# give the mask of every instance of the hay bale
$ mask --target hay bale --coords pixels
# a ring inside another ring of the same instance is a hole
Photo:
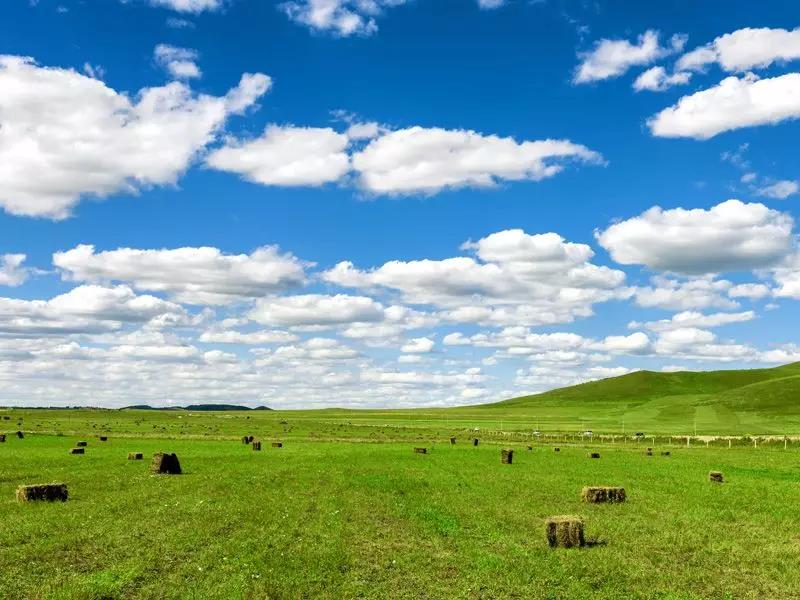
[[[261,451],[261,441],[253,441],[252,443],[252,447],[253,451]]]
[[[626,498],[626,492],[624,488],[620,487],[594,486],[587,486],[582,489],[581,498],[583,502],[592,503],[618,503],[625,502]]]
[[[527,451],[531,451],[533,450],[533,446],[531,445],[529,445],[526,447]]]
[[[77,447],[84,447],[88,446],[88,445],[87,441],[80,441],[76,442],[76,444]]]
[[[22,431],[18,431],[17,430],[16,435],[19,439],[23,439],[24,438],[24,434]]]
[[[423,454],[427,454],[427,448],[421,447],[415,447],[414,449],[414,453]]]
[[[501,464],[513,464],[513,449],[501,449]]]
[[[271,445],[274,448],[282,448],[283,446],[282,442],[272,442]]]
[[[577,516],[554,516],[546,519],[545,524],[546,535],[548,544],[551,548],[562,547],[562,548],[583,547],[585,544],[583,520]]]
[[[8,421],[10,420],[10,417],[8,416],[3,416],[3,420]]]
[[[596,452],[591,452],[593,453],[589,453],[588,457],[591,459],[599,459],[600,457],[600,453]]]
[[[150,468],[151,473],[158,474],[171,474],[176,475],[182,473],[181,467],[177,455],[173,453],[168,453],[158,452],[153,455],[153,457]]]
[[[68,497],[67,483],[55,483],[52,484],[19,485],[16,491],[16,498],[18,502],[41,501],[66,501]]]
[[[106,436],[99,436],[99,440],[102,442],[104,442],[108,441],[108,437]]]
[[[6,435],[4,434],[0,434],[0,443],[5,443],[6,441]]]
[[[450,440],[451,445],[455,445],[456,443],[456,437],[451,437]]]
[[[242,437],[242,443],[246,445],[251,444],[254,440],[254,436],[250,435],[246,435]]]
[[[710,472],[709,473],[709,479],[711,482],[718,483],[723,483],[724,479],[723,473],[718,471],[712,471]]]
[[[77,447],[70,449],[70,454],[75,455],[81,455],[85,454],[85,448],[81,447]]]
[[[142,460],[143,458],[143,453],[141,452],[129,452],[128,455],[128,460]]]
[[[478,446],[479,444],[479,439],[477,438],[473,438],[472,443],[473,446]]]
[[[653,454],[653,449],[651,448],[647,448],[645,451],[645,455],[650,456],[654,455]]]
[[[560,447],[555,447],[554,446],[553,451],[557,453],[560,452]]]
[[[669,451],[662,451],[661,454],[661,456],[665,456],[667,457],[671,455],[671,452]]]

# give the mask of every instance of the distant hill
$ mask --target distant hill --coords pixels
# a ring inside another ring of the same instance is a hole
[[[252,408],[245,406],[226,404],[197,404],[183,407],[153,407],[149,405],[134,405],[125,407],[120,410],[150,410],[169,411],[180,410],[200,412],[201,411],[239,411],[262,410],[272,410],[271,408],[263,406]]]
[[[516,414],[531,419],[541,419],[544,424],[567,423],[604,424],[607,428],[609,422],[616,422],[616,429],[627,423],[628,429],[669,428],[689,432],[695,428],[699,431],[730,432],[784,431],[786,420],[791,418],[795,423],[800,415],[800,362],[773,368],[695,372],[664,372],[642,371],[480,406],[481,410],[512,416]]]

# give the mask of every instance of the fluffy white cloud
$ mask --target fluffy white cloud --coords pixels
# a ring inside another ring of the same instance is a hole
[[[681,71],[668,75],[664,67],[658,66],[649,69],[637,77],[633,84],[634,91],[663,91],[671,87],[678,85],[684,85],[689,83],[692,74],[689,72]]]
[[[168,8],[179,12],[192,13],[199,13],[207,10],[210,11],[216,10],[222,7],[225,0],[149,0],[150,5]]]
[[[739,284],[734,286],[728,291],[728,295],[733,298],[748,298],[752,300],[756,300],[768,296],[771,292],[770,288],[767,285],[754,283],[747,283],[743,284]]]
[[[411,339],[401,347],[401,352],[412,354],[424,354],[432,352],[435,346],[434,340],[426,337],[422,337],[420,338],[415,338]]]
[[[154,50],[154,57],[157,63],[169,73],[174,79],[185,79],[198,78],[202,74],[196,62],[198,55],[197,51],[189,49],[177,47],[165,44],[158,44]]]
[[[125,281],[142,290],[166,292],[179,301],[196,304],[224,304],[247,298],[254,298],[305,284],[304,263],[290,254],[283,254],[275,247],[262,247],[247,255],[226,255],[216,248],[209,247],[150,250],[125,248],[97,253],[92,245],[79,245],[73,249],[53,254],[53,263],[67,279],[81,281]]]
[[[760,188],[756,190],[759,195],[776,199],[785,199],[800,192],[800,184],[796,181],[782,180]]]
[[[385,314],[383,306],[371,298],[363,296],[306,294],[286,297],[273,297],[258,300],[249,317],[259,323],[270,326],[288,326],[297,327],[320,326],[331,326],[362,322],[376,322],[384,320]]]
[[[629,328],[645,328],[657,332],[667,331],[676,329],[693,328],[705,329],[753,320],[756,316],[753,311],[747,311],[735,313],[721,313],[705,314],[694,311],[684,311],[674,315],[669,319],[643,323],[635,322],[628,323]]]
[[[728,200],[707,210],[678,208],[665,210],[657,206],[649,209],[637,217],[619,222],[596,234],[597,241],[609,251],[614,260],[621,264],[639,264],[655,269],[693,275],[728,271],[747,270],[770,266],[776,263],[788,254],[792,245],[793,220],[788,214],[773,210],[759,203],[745,204],[738,200]]]
[[[580,316],[588,316],[594,303],[626,297],[629,291],[622,287],[625,277],[623,272],[590,263],[593,253],[587,245],[570,243],[554,233],[530,235],[520,230],[506,230],[463,245],[464,249],[475,251],[478,259],[466,256],[438,260],[392,261],[372,270],[359,270],[351,262],[343,262],[321,275],[324,280],[345,287],[373,290],[389,289],[401,292],[406,303],[432,305],[444,308],[441,318],[455,322],[481,322],[499,324],[517,323],[530,324],[565,322]]]
[[[454,188],[467,186],[490,187],[504,180],[539,180],[553,176],[563,169],[565,160],[595,163],[602,163],[602,156],[584,146],[565,140],[517,141],[512,138],[481,134],[471,130],[449,130],[416,126],[387,133],[372,141],[352,158],[354,168],[358,173],[362,187],[370,192],[390,194],[435,193],[445,188]]]
[[[19,286],[28,278],[29,270],[22,266],[26,258],[26,254],[6,254],[0,256],[0,285],[11,286]]]
[[[168,315],[172,317],[170,321],[176,324],[187,320],[187,315],[184,309],[178,305],[149,295],[138,296],[127,286],[106,287],[87,285],[74,288],[68,292],[48,300],[23,300],[8,298],[0,298],[0,333],[23,335],[39,335],[81,333],[92,333],[118,329],[125,323],[142,323]]]
[[[765,68],[776,62],[800,59],[800,27],[793,30],[762,28],[743,28],[715,39],[711,44],[697,48],[678,59],[677,68],[699,70],[711,63],[719,63],[724,70],[731,72],[741,72],[756,68]]]
[[[391,7],[404,4],[407,0],[291,0],[280,5],[280,7],[290,19],[313,30],[328,32],[334,35],[344,37],[355,35],[371,35],[378,30],[376,19],[386,7]]]
[[[270,85],[270,78],[261,74],[244,74],[238,86],[221,97],[197,94],[181,82],[140,90],[134,99],[110,88],[104,83],[70,69],[40,67],[30,58],[0,55],[0,118],[4,126],[0,130],[0,207],[13,214],[61,219],[67,217],[82,196],[105,197],[119,191],[133,191],[142,187],[175,183],[196,157],[216,136],[230,115],[241,113],[266,92]]]
[[[689,137],[697,139],[708,139],[720,133],[741,128],[775,123],[800,117],[800,73],[791,73],[773,78],[759,79],[751,74],[738,78],[734,76],[726,78],[716,86],[681,98],[676,105],[665,109],[647,121],[653,135],[661,137]]]
[[[632,44],[627,40],[619,40],[603,39],[597,42],[591,51],[579,54],[582,61],[576,70],[573,81],[577,83],[586,83],[620,76],[634,66],[650,64],[656,60],[674,52],[681,52],[687,37],[680,35],[676,35],[671,38],[669,47],[661,47],[659,40],[659,31],[649,30],[639,36],[636,44]]]
[[[207,343],[232,344],[255,345],[288,344],[299,340],[298,336],[287,331],[273,330],[265,330],[248,332],[244,332],[233,330],[216,330],[212,329],[202,333],[198,340]]]
[[[651,308],[660,308],[668,310],[683,310],[714,308],[733,309],[739,305],[725,297],[732,284],[726,280],[716,280],[712,278],[693,278],[681,281],[669,278],[657,276],[652,278],[652,286],[635,288],[635,301],[639,306]]]
[[[240,174],[250,181],[266,185],[291,186],[309,185],[313,186],[336,181],[350,170],[350,158],[347,152],[348,136],[327,128],[281,127],[270,124],[259,138],[249,141],[229,140],[224,147],[212,152],[205,162],[214,169]]]

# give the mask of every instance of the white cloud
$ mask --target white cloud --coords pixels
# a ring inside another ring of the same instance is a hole
[[[712,278],[694,278],[681,281],[660,276],[652,278],[652,286],[636,288],[634,297],[637,305],[649,308],[660,308],[668,310],[684,310],[713,308],[734,309],[738,307],[737,303],[728,299],[726,295],[732,284],[726,280],[716,280]]]
[[[669,319],[643,323],[633,322],[629,324],[629,328],[645,328],[651,331],[658,332],[688,328],[695,328],[706,329],[736,323],[746,322],[755,319],[756,315],[753,311],[747,311],[735,313],[721,313],[705,314],[694,311],[684,311],[674,315]]]
[[[307,294],[294,296],[259,299],[250,314],[250,318],[259,323],[270,326],[289,326],[296,327],[319,326],[333,326],[361,322],[376,322],[384,320],[385,314],[383,306],[371,298],[363,296]]]
[[[490,187],[501,181],[539,180],[554,176],[563,169],[565,160],[593,163],[602,163],[602,156],[584,146],[565,140],[517,141],[512,138],[481,134],[471,130],[449,130],[416,126],[387,133],[370,142],[364,149],[353,156],[353,166],[358,173],[362,187],[370,192],[387,194],[436,193],[443,189],[469,186]]]
[[[728,290],[728,295],[733,298],[747,298],[753,300],[761,299],[771,294],[771,290],[767,285],[754,283],[737,284]]]
[[[347,150],[349,140],[347,135],[340,134],[329,128],[318,128],[269,125],[262,136],[254,140],[246,141],[228,140],[225,146],[211,153],[205,162],[214,169],[240,174],[250,181],[266,185],[291,186],[309,185],[314,186],[336,181],[350,170],[350,160]]]
[[[412,354],[426,354],[432,352],[435,346],[434,340],[426,337],[422,337],[420,338],[415,338],[411,339],[401,347],[401,352]]]
[[[196,62],[198,55],[197,51],[189,49],[177,47],[165,44],[158,44],[154,50],[154,57],[157,63],[169,73],[174,79],[186,79],[199,78],[202,74]]]
[[[677,35],[671,38],[669,47],[662,47],[659,42],[659,31],[649,30],[639,36],[636,44],[632,44],[627,40],[617,40],[603,39],[596,43],[593,50],[578,54],[582,61],[576,70],[573,81],[577,83],[586,83],[620,76],[634,66],[650,64],[656,60],[672,53],[681,51],[686,40],[685,36]]]
[[[0,285],[15,287],[24,283],[28,276],[29,270],[22,266],[26,258],[26,254],[5,254],[0,256]]]
[[[150,5],[168,8],[179,12],[192,13],[199,13],[205,11],[213,11],[221,8],[225,0],[149,0]]]
[[[663,67],[657,66],[649,69],[638,76],[633,85],[634,91],[663,91],[671,87],[678,85],[684,85],[689,83],[692,74],[686,71],[678,72],[668,75]]]
[[[464,249],[476,251],[477,259],[465,256],[438,260],[392,261],[372,270],[359,270],[351,262],[343,262],[322,274],[323,280],[345,287],[373,290],[385,289],[399,291],[406,303],[432,305],[444,308],[441,318],[455,322],[478,322],[538,324],[570,321],[577,316],[589,316],[593,303],[626,297],[629,293],[622,287],[625,277],[623,272],[590,263],[594,251],[586,245],[567,242],[555,233],[531,235],[519,230],[506,230],[463,245]]]
[[[716,86],[681,98],[676,105],[665,109],[647,121],[652,135],[662,137],[688,137],[704,140],[724,132],[741,128],[770,124],[800,117],[800,73],[790,73],[773,78],[759,79],[751,74],[739,78],[732,76],[725,79]]]
[[[597,344],[592,345],[593,349],[603,350],[611,353],[630,354],[636,355],[639,354],[645,354],[649,352],[651,347],[651,342],[647,335],[642,332],[636,332],[627,336],[609,336]]]
[[[247,255],[226,255],[216,248],[209,247],[150,250],[125,248],[97,253],[92,245],[79,245],[73,249],[53,254],[53,262],[66,279],[91,282],[116,281],[128,282],[138,289],[168,293],[178,301],[195,304],[226,304],[246,298],[254,298],[299,286],[305,283],[304,263],[290,254],[283,254],[275,247],[262,247]]]
[[[288,344],[299,340],[298,336],[287,331],[273,330],[264,330],[248,332],[244,332],[233,330],[215,330],[211,329],[202,333],[198,340],[205,343],[256,345]]]
[[[793,30],[762,28],[744,28],[717,38],[710,44],[698,48],[682,56],[677,63],[677,68],[699,70],[712,63],[719,63],[724,70],[731,72],[742,72],[757,68],[765,68],[774,63],[800,59],[800,27]]]
[[[638,264],[654,269],[694,275],[727,271],[750,270],[775,264],[790,252],[792,244],[793,219],[788,214],[779,212],[757,203],[745,204],[738,200],[728,200],[707,210],[678,208],[665,210],[657,206],[649,209],[639,216],[614,224],[604,231],[595,234],[600,245],[607,249],[616,262],[627,265]]]
[[[505,4],[506,0],[478,0],[478,4],[481,9],[488,10],[499,8]]]
[[[142,187],[174,184],[195,158],[216,136],[230,115],[241,113],[255,102],[270,87],[270,78],[261,74],[244,74],[238,86],[221,97],[197,94],[181,82],[140,90],[134,100],[97,80],[68,69],[40,67],[30,58],[0,55],[0,114],[4,123],[0,133],[0,206],[11,214],[61,219],[67,217],[82,197],[91,196],[102,198],[121,191],[133,192]]]
[[[800,184],[796,181],[786,180],[782,180],[760,188],[756,190],[759,195],[776,199],[785,199],[800,192]]]
[[[337,36],[344,37],[355,35],[367,36],[375,33],[378,29],[376,19],[382,12],[384,8],[402,5],[407,0],[293,0],[282,3],[280,7],[291,20],[308,27],[312,30],[327,32]]]

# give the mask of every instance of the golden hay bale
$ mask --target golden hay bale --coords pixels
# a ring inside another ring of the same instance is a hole
[[[252,443],[252,447],[253,451],[260,451],[261,449],[261,441],[253,441]]]
[[[562,548],[583,547],[585,544],[583,520],[577,516],[564,515],[549,517],[545,522],[545,527],[548,544],[551,548],[562,547]]]
[[[427,454],[427,448],[421,447],[415,447],[414,449],[414,453],[423,454]]]
[[[473,438],[472,443],[473,446],[478,446],[479,444],[479,439],[477,438]]]
[[[710,472],[709,473],[709,479],[711,482],[718,483],[723,483],[724,479],[723,473],[718,471],[712,471]]]
[[[19,485],[16,491],[16,498],[18,502],[39,501],[66,501],[68,497],[67,483],[55,483],[52,484]]]
[[[272,442],[271,445],[274,448],[282,448],[283,446],[282,442]]]
[[[513,449],[501,449],[501,464],[513,464]]]
[[[591,452],[593,453],[589,453],[588,457],[592,459],[599,459],[600,457],[600,453],[596,452]]]
[[[645,453],[646,456],[653,456],[653,449],[651,448],[646,448]]]
[[[450,440],[451,445],[455,445],[456,443],[456,437],[451,437]]]
[[[246,445],[250,444],[254,441],[255,437],[251,435],[247,435],[242,437],[242,443]]]
[[[618,503],[625,502],[626,498],[626,492],[624,488],[620,487],[594,486],[587,486],[582,489],[581,498],[583,502],[592,503]]]
[[[172,453],[167,453],[159,452],[154,454],[150,467],[151,473],[158,474],[172,474],[174,475],[182,473],[180,462],[176,454]]]
[[[558,452],[560,452],[560,447],[555,447],[554,446],[553,451],[557,453]]]
[[[76,447],[84,447],[88,446],[88,443],[85,441],[79,441],[77,442],[76,443]]]
[[[17,430],[16,435],[19,439],[23,439],[24,438],[24,434],[22,431],[18,431]]]
[[[85,448],[81,447],[78,447],[70,449],[70,454],[75,455],[81,455],[85,454]]]
[[[128,460],[142,460],[143,458],[143,453],[141,452],[129,452],[128,455]]]

